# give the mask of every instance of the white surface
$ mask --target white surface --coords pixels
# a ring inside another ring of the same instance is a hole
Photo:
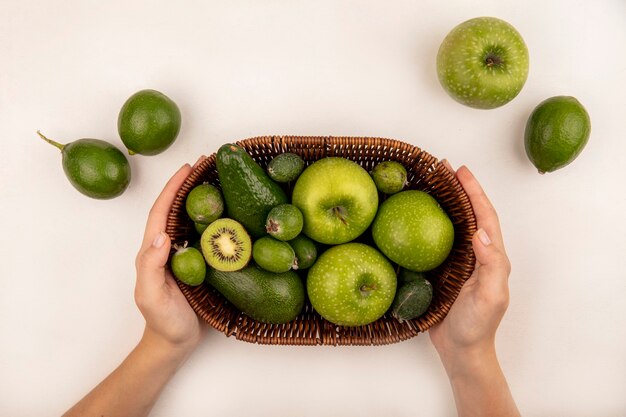
[[[215,151],[221,143],[266,134],[370,135],[397,138],[420,146],[434,155],[472,168],[498,209],[512,263],[510,307],[498,335],[498,353],[517,403],[525,416],[626,416],[626,223],[624,119],[626,115],[626,4],[622,1],[447,1],[315,1],[144,2],[130,1],[5,1],[0,1],[0,228],[2,232],[0,278],[0,416],[60,415],[117,366],[139,339],[144,321],[133,304],[134,260],[149,207],[167,179],[182,164]],[[213,331],[171,383],[154,409],[153,416],[376,416],[453,416],[453,400],[446,376],[426,335],[387,347],[271,347],[246,344]],[[120,106],[130,94],[142,88],[158,88],[179,103],[184,122],[178,141],[161,156],[131,158],[134,179],[124,195],[112,201],[94,201],[77,193],[64,178],[58,153],[35,136],[35,129],[64,142],[83,137],[104,138],[121,147],[115,124]],[[525,38],[531,55],[530,76],[521,94],[506,106],[489,112],[470,109],[450,100],[436,81],[435,58],[439,44],[450,29],[465,19],[483,15],[497,16],[511,22]],[[559,94],[575,95],[587,107],[593,123],[588,146],[572,166],[540,177],[524,155],[522,136],[528,114],[542,99]]]

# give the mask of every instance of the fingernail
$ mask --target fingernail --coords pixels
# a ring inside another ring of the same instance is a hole
[[[479,229],[477,232],[479,238],[482,243],[486,246],[490,245],[491,243],[491,241],[489,237],[485,231],[483,230],[485,229]]]
[[[154,247],[158,248],[162,247],[165,242],[166,238],[167,235],[163,232],[160,232],[156,238],[154,240],[152,244]]]

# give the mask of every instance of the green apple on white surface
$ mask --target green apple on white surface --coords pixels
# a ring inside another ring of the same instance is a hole
[[[326,157],[315,162],[304,170],[295,183],[292,195],[292,204],[299,208],[304,218],[303,233],[315,241],[326,244],[339,244],[348,242],[356,238],[364,232],[374,219],[378,206],[378,194],[376,186],[368,172],[355,162],[339,157]]]
[[[528,75],[529,61],[528,49],[522,37],[512,25],[496,17],[478,17],[464,22],[455,27],[446,37],[440,46],[437,57],[437,72],[441,84],[451,97],[461,103],[474,108],[485,109],[492,109],[506,104],[518,95],[525,83]]]
[[[352,326],[366,325],[379,319],[389,308],[393,302],[396,291],[397,281],[395,271],[392,265],[379,251],[372,247],[361,243],[347,243],[340,245],[334,246],[324,252],[310,269],[307,278],[307,292],[313,308],[325,319],[337,325]]]
[[[454,241],[454,227],[451,220],[433,197],[425,192],[416,190],[407,190],[393,195],[382,203],[372,226],[372,236],[376,245],[384,255],[394,262],[409,270],[419,272],[431,270],[443,263],[451,251]]]

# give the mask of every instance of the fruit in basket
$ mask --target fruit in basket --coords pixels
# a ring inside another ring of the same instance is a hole
[[[415,271],[426,271],[436,268],[446,259],[452,248],[454,240],[454,228],[450,219],[434,198],[425,192],[414,190],[409,190],[392,195],[382,203],[372,227],[372,234],[374,241],[383,254],[394,262],[407,269]]]
[[[266,271],[254,264],[250,265],[243,269],[235,272],[224,272],[215,270],[211,268],[207,271],[206,281],[217,290],[231,303],[242,312],[254,319],[261,322],[279,324],[288,322],[296,318],[303,308],[305,295],[303,282],[294,271],[290,271],[278,274]]]
[[[547,99],[540,103],[533,111],[527,122],[525,132],[525,149],[528,156],[540,173],[551,172],[570,164],[582,151],[589,139],[591,124],[588,113],[581,103],[574,97],[562,96],[556,96]]]
[[[224,203],[222,195],[218,188],[208,183],[203,183],[193,188],[187,196],[185,205],[187,214],[194,223],[209,224],[219,218],[222,214],[224,210]]]
[[[271,160],[267,168],[268,175],[275,181],[281,183],[287,183],[296,180],[303,170],[305,165],[303,159],[297,154],[287,152],[278,155]]]
[[[180,111],[175,102],[161,92],[149,89],[137,92],[127,99],[120,111],[118,118],[118,130],[120,137],[131,155],[136,153],[144,155],[156,155],[170,147],[178,135],[181,125],[181,116]]]
[[[131,171],[129,163],[125,156],[117,147],[103,140],[83,138],[66,144],[59,143],[46,137],[37,130],[38,135],[45,141],[61,150],[63,171],[70,182],[79,192],[89,197],[97,199],[110,199],[121,195],[129,185],[131,177]]]
[[[295,238],[287,242],[293,249],[295,253],[299,270],[306,269],[313,265],[317,258],[317,248],[314,242],[309,238],[302,234],[300,234]]]
[[[205,260],[201,252],[197,249],[193,247],[187,247],[187,242],[182,246],[174,245],[176,252],[172,255],[171,262],[171,268],[174,276],[187,285],[194,286],[200,285],[205,280],[206,272],[206,265]]]
[[[266,232],[275,238],[283,241],[287,241],[293,239],[300,234],[303,227],[303,217],[301,212],[296,206],[289,204],[280,204],[270,210],[266,222]]]
[[[367,171],[356,163],[345,158],[333,157],[329,157],[318,160],[306,168],[298,178],[295,184],[292,195],[292,204],[298,207],[302,212],[304,219],[303,233],[317,242],[328,244],[339,244],[349,242],[363,233],[371,223],[376,213],[378,206],[378,193],[374,182]]]
[[[296,256],[292,247],[286,242],[275,239],[269,236],[265,236],[255,241],[253,245],[252,256],[257,265],[268,271],[277,273],[289,271],[291,269],[297,269],[298,267]]]
[[[437,57],[437,70],[440,83],[451,97],[462,104],[479,109],[492,109],[506,104],[518,95],[525,83],[528,75],[529,61],[528,51],[524,40],[514,27],[500,19],[492,17],[479,17],[464,22],[455,27],[446,37],[440,46]]]
[[[431,303],[433,295],[433,288],[429,281],[422,277],[406,282],[398,286],[397,292],[391,307],[391,312],[392,316],[400,321],[410,320],[418,317],[423,314],[427,310]]]
[[[407,182],[407,172],[403,165],[395,161],[385,161],[376,165],[371,172],[372,177],[379,191],[386,194],[393,194],[402,190]]]
[[[225,144],[219,148],[216,157],[216,166],[228,217],[240,222],[253,237],[260,237],[266,234],[265,227],[267,216],[270,210],[277,205],[287,203],[288,199],[280,185],[271,180],[263,169],[251,157],[243,148],[233,144]]]
[[[325,319],[335,324],[349,326],[356,326],[368,324],[380,318],[389,308],[393,301],[396,290],[396,276],[393,266],[379,251],[367,245],[360,243],[347,243],[338,246],[334,246],[324,252],[310,269],[307,278],[307,292],[313,308]]]
[[[209,266],[221,271],[235,271],[244,268],[248,263],[252,254],[252,245],[250,237],[244,227],[235,220],[227,218],[221,218],[211,223],[202,234],[201,239],[201,246],[203,255]]]

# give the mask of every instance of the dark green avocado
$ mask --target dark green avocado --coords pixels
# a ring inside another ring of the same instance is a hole
[[[42,139],[61,150],[62,158],[62,165],[67,178],[74,187],[83,194],[95,199],[111,199],[122,194],[130,183],[131,173],[129,162],[121,151],[113,145],[103,140],[86,138],[77,140],[64,145],[47,138],[39,132],[37,132]]]
[[[267,215],[272,208],[278,205],[287,203],[288,199],[281,186],[272,180],[263,169],[252,158],[243,148],[233,144],[226,144],[219,148],[216,157],[216,166],[228,217],[240,222],[253,237],[260,237],[266,234],[265,226]]]
[[[242,312],[254,319],[261,322],[278,324],[288,322],[296,318],[303,308],[305,292],[303,282],[294,271],[279,273],[273,273],[262,269],[253,263],[238,271],[228,272],[218,271],[212,268],[207,269],[206,281],[217,290],[231,303]]]

